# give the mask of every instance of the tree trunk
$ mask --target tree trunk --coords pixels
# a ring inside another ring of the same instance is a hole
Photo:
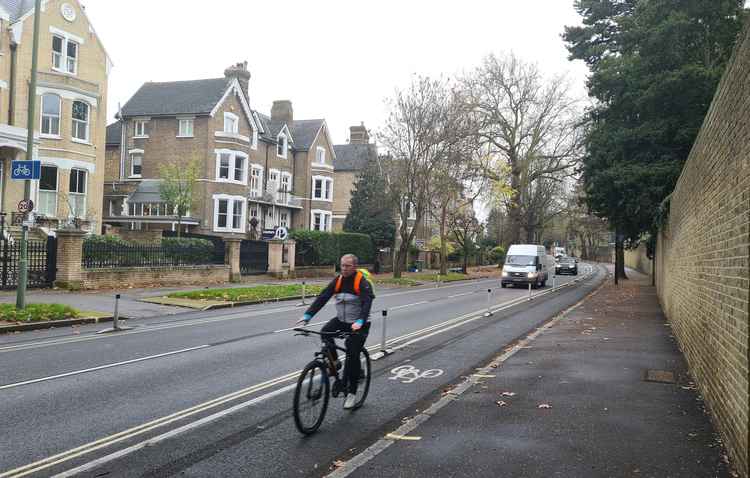
[[[440,263],[440,274],[443,275],[447,274],[447,250],[446,231],[447,209],[447,205],[444,205],[441,212],[440,235],[441,242]]]
[[[468,242],[465,238],[464,245],[464,257],[462,269],[463,274],[467,274],[468,270],[469,251],[468,248]]]
[[[615,284],[618,284],[618,279],[622,278],[627,280],[627,277],[625,273],[624,260],[624,242],[622,236],[619,232],[619,229],[616,229],[615,236],[616,234],[615,255]]]
[[[510,225],[509,228],[509,244],[516,244],[520,242],[520,228],[521,224],[520,209],[518,202],[519,189],[520,183],[520,171],[517,167],[512,167],[511,172],[510,184],[512,192],[511,198],[508,205],[508,217]]]

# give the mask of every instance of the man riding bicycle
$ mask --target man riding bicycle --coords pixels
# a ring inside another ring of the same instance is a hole
[[[331,281],[304,314],[303,318],[298,322],[306,325],[319,310],[335,295],[335,301],[337,316],[329,321],[320,331],[328,333],[345,332],[355,332],[345,339],[346,359],[344,370],[344,380],[346,384],[344,409],[352,409],[356,402],[357,385],[361,371],[359,356],[367,338],[370,327],[369,315],[374,295],[371,285],[362,272],[357,270],[358,258],[352,254],[346,254],[340,258],[341,274]],[[337,370],[340,366],[333,339],[329,336],[322,336],[322,340],[326,343],[333,354],[336,361]]]

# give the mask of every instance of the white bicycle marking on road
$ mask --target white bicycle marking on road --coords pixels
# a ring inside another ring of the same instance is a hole
[[[412,383],[421,378],[434,378],[438,377],[444,373],[444,371],[440,369],[429,369],[422,372],[418,369],[411,365],[402,365],[391,370],[391,373],[395,375],[388,378],[391,380],[401,380],[402,383]]]

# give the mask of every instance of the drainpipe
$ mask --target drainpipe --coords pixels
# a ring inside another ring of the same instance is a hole
[[[269,165],[269,148],[267,143],[265,151],[265,164],[263,180],[263,186],[261,189],[261,197],[263,196],[266,190],[268,185],[269,171],[268,167]],[[261,230],[261,239],[262,237],[263,231],[265,228],[266,219],[266,215],[267,211],[259,207],[259,215],[261,218],[261,224],[260,222]]]
[[[15,90],[15,83],[17,64],[17,45],[14,43],[10,43],[11,57],[10,75],[9,94],[8,119],[8,125],[14,125],[14,108],[15,100],[14,102]]]

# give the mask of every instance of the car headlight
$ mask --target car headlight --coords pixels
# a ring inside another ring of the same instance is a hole
[[[505,271],[502,271],[501,276],[504,277],[508,277],[509,274]]]
[[[533,278],[537,276],[537,273],[535,272],[529,272],[527,275],[528,278]]]

